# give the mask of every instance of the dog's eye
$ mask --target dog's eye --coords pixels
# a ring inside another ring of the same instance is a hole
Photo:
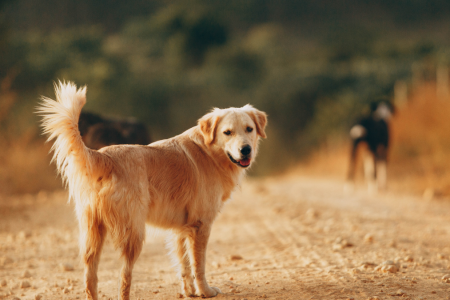
[[[225,135],[229,135],[232,133],[230,132],[232,131],[228,130],[224,132]]]
[[[249,131],[249,133],[253,131],[253,128],[252,127],[247,127],[246,129],[248,133]]]

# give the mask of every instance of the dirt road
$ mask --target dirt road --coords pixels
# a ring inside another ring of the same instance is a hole
[[[293,176],[260,180],[247,180],[227,205],[215,223],[207,254],[207,277],[211,285],[219,287],[223,292],[218,299],[437,299],[450,299],[450,284],[441,278],[450,272],[450,201],[427,201],[418,198],[388,194],[369,196],[365,190],[348,191],[342,182]],[[36,196],[24,196],[19,199],[1,197],[0,204],[0,299],[34,299],[40,293],[43,299],[84,299],[82,280],[82,266],[79,262],[77,240],[78,230],[71,203],[67,205],[65,191],[51,194],[42,193]],[[164,236],[149,232],[143,251],[134,270],[132,299],[177,299],[179,285],[164,246]],[[116,299],[120,263],[118,253],[107,243],[103,253],[99,271],[100,299]]]

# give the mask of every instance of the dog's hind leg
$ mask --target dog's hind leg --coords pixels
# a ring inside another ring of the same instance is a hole
[[[187,250],[187,239],[184,233],[173,233],[170,237],[168,244],[172,248],[170,253],[173,261],[177,270],[178,276],[181,282],[181,294],[187,297],[195,296],[196,291],[194,283],[194,278],[193,276],[189,258],[189,254]]]
[[[354,140],[353,143],[351,152],[350,161],[347,179],[350,181],[354,181],[355,177],[356,166],[357,154],[358,146],[360,142],[359,138],[358,140]]]
[[[364,175],[368,188],[369,193],[376,193],[377,191],[376,178],[376,171],[375,166],[376,160],[375,156],[371,151],[367,150],[364,154],[363,164],[364,168]]]
[[[131,231],[126,242],[121,245],[123,263],[120,275],[119,290],[119,300],[129,300],[131,286],[132,276],[132,271],[135,263],[141,252],[144,240],[145,232],[145,228],[144,224],[142,229],[137,231],[128,229]]]
[[[193,223],[191,234],[188,236],[188,240],[190,248],[190,257],[191,265],[195,278],[195,284],[197,288],[196,295],[207,298],[214,297],[221,292],[218,288],[209,286],[206,280],[205,274],[206,256],[206,250],[211,228],[210,224],[205,224],[201,221],[197,221],[194,225]]]
[[[377,183],[379,188],[379,189],[384,190],[386,189],[387,177],[387,170],[386,161],[384,160],[378,160],[376,164]]]
[[[378,186],[381,190],[385,190],[386,189],[387,179],[387,146],[383,145],[379,145],[377,149],[375,166],[376,178]]]
[[[89,224],[87,230],[81,227],[81,232],[80,241],[82,258],[85,266],[85,285],[86,299],[93,300],[98,300],[97,287],[98,280],[97,276],[97,272],[100,259],[101,252],[106,234],[106,229],[103,224],[99,223],[93,222],[95,224]]]

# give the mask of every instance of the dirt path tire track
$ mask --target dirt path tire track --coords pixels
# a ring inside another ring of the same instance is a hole
[[[348,191],[342,182],[330,180],[290,176],[277,178],[248,180],[225,207],[214,225],[207,256],[207,277],[211,285],[219,287],[223,292],[217,299],[372,299],[450,299],[450,284],[441,280],[442,276],[450,273],[450,202],[429,202],[413,197],[388,194],[368,195],[365,190]],[[83,270],[79,262],[77,240],[78,231],[72,205],[65,202],[66,193],[60,192],[16,198],[0,198],[0,299],[34,299],[36,294],[42,294],[44,299],[84,299],[82,282]],[[163,236],[149,233],[142,253],[134,269],[132,299],[177,299],[179,285],[166,252]],[[99,271],[100,299],[115,299],[120,265],[119,254],[107,243],[102,256]],[[375,270],[375,266],[387,260],[395,261],[400,268],[398,273],[383,273]],[[73,271],[63,271],[61,264],[73,266]],[[20,288],[24,281],[28,281],[32,287]],[[233,255],[239,255],[243,259],[229,259]],[[365,238],[368,233],[373,239],[370,243]],[[362,266],[363,261],[371,263]],[[404,294],[398,295],[400,288]]]

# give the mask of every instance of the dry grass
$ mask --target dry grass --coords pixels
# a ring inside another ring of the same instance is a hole
[[[57,188],[61,188],[61,184],[56,175],[55,168],[50,165],[50,157],[48,154],[50,148],[50,144],[45,144],[42,138],[37,138],[38,134],[36,128],[32,128],[18,136],[13,133],[14,122],[7,120],[16,101],[16,94],[10,88],[14,74],[11,74],[0,81],[0,194],[36,193],[42,190],[53,190]]]
[[[405,106],[401,108],[392,123],[392,145],[390,174],[397,188],[406,189],[416,192],[423,192],[427,189],[433,190],[436,195],[450,195],[450,99],[439,99],[436,94],[436,85],[428,83],[422,85],[416,89]]]
[[[415,89],[404,106],[399,107],[391,123],[391,149],[389,157],[388,178],[389,189],[401,192],[421,194],[427,191],[428,195],[433,194],[437,197],[442,196],[450,196],[450,99],[439,99],[436,94],[436,85],[432,83],[424,83]],[[293,172],[300,172],[307,175],[337,177],[345,179],[348,169],[350,154],[350,141],[346,140],[336,144],[322,147],[296,168]],[[360,166],[360,175],[357,181],[362,182],[362,171]]]
[[[44,144],[43,140],[26,141],[25,137],[13,142],[7,143],[7,146],[0,149],[0,194],[36,193],[42,190],[53,190],[61,188],[61,181],[57,176],[54,166],[50,165],[50,155],[48,155],[50,144]]]

